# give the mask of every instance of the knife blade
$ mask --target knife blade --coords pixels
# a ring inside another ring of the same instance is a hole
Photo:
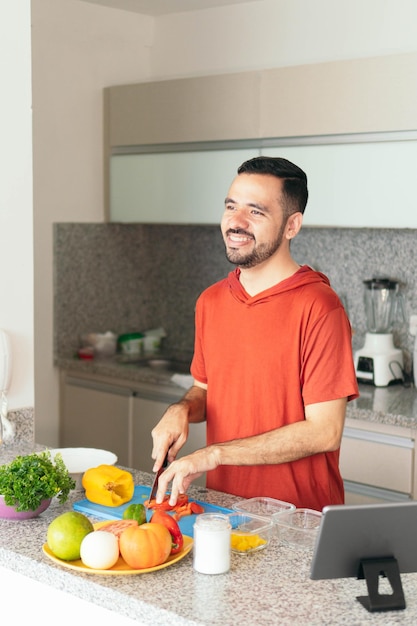
[[[168,465],[168,452],[167,452],[162,465],[156,473],[155,477],[154,478],[149,498],[149,502],[153,499],[155,498],[158,488],[158,484],[159,478],[162,473],[166,468]]]

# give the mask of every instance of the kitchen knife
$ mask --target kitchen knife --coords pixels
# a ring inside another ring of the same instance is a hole
[[[149,498],[149,502],[153,499],[155,498],[158,488],[158,484],[159,478],[162,473],[166,468],[168,465],[168,452],[167,452],[164,460],[162,465],[155,475],[150,494]]]

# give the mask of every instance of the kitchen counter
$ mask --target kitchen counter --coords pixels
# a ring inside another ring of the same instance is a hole
[[[406,386],[398,384],[383,388],[376,388],[371,385],[359,384],[360,398],[348,403],[347,412],[347,417],[352,419],[365,420],[377,423],[413,429],[417,428],[417,392],[414,385]],[[123,363],[117,357],[110,359],[97,359],[90,361],[85,361],[74,358],[58,358],[55,363],[60,369],[69,373],[100,378],[110,382],[127,385],[141,384],[156,385],[181,396],[185,389],[171,381],[173,372],[157,368],[139,366],[134,363]]]
[[[65,371],[68,375],[84,377],[126,387],[135,388],[135,385],[154,387],[159,389],[166,393],[181,397],[186,389],[171,380],[175,372],[161,367],[152,367],[137,363],[134,360],[124,359],[117,356],[113,358],[99,358],[90,360],[86,360],[75,358],[60,358],[56,359],[55,364],[62,372]],[[162,355],[155,355],[155,359],[160,360],[165,357]]]
[[[282,545],[275,538],[266,550],[252,555],[232,555],[231,570],[226,575],[210,576],[196,573],[192,566],[192,552],[171,567],[147,574],[112,576],[76,572],[51,561],[42,552],[48,525],[58,515],[72,508],[72,503],[84,497],[83,491],[74,491],[65,506],[54,501],[48,510],[35,519],[22,522],[0,520],[0,567],[76,597],[113,612],[115,619],[119,616],[138,624],[231,626],[239,622],[264,626],[279,624],[316,625],[361,624],[417,624],[417,574],[401,575],[407,606],[406,610],[369,614],[355,598],[367,594],[365,580],[343,579],[314,581],[309,578],[311,552]],[[193,486],[189,493],[196,498],[229,508],[236,501],[235,497]],[[25,444],[1,447],[2,463],[10,462],[17,454],[25,454],[35,447]],[[152,475],[132,470],[136,484],[151,484]]]

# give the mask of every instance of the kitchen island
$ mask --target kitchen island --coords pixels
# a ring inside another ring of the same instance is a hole
[[[33,616],[47,624],[46,615],[57,621],[63,616],[83,622],[87,615],[71,609],[78,598],[93,609],[110,611],[114,618],[114,624],[171,625],[179,626],[194,625],[231,626],[240,622],[262,626],[277,625],[308,625],[417,624],[417,574],[401,575],[407,607],[404,611],[393,611],[385,613],[370,613],[356,600],[357,596],[367,594],[365,581],[352,578],[316,581],[309,579],[312,551],[282,545],[276,537],[266,550],[250,555],[232,554],[231,569],[227,574],[212,576],[195,573],[192,564],[192,551],[183,559],[169,567],[152,573],[114,576],[83,573],[71,570],[50,560],[42,551],[49,523],[58,515],[72,508],[73,502],[84,498],[84,491],[74,490],[65,506],[54,501],[50,507],[36,519],[21,522],[0,520],[0,575],[9,572],[11,577],[17,574],[23,587],[15,592],[25,601],[25,581],[35,583],[44,590],[45,616],[38,614],[39,609],[33,608]],[[230,508],[238,498],[201,487],[191,487],[189,493],[194,498]],[[18,454],[25,454],[42,447],[20,443],[0,448],[1,463],[9,462]],[[68,603],[52,610],[48,598],[53,597],[53,590],[60,591]],[[152,474],[131,470],[136,484],[151,485]],[[11,606],[19,616],[17,600],[11,600]]]

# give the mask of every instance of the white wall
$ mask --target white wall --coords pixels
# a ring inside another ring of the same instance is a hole
[[[0,134],[1,140],[0,167],[0,326],[9,334],[15,363],[9,394],[9,408],[33,407],[34,397],[33,334],[33,244],[32,159],[31,68],[30,29],[30,0],[16,0],[0,3],[0,82],[1,86],[0,111]]]
[[[99,222],[104,220],[103,201],[103,135],[102,88],[109,85],[132,82],[149,78],[150,55],[153,33],[153,18],[72,0],[32,0],[34,184],[35,280],[35,437],[38,442],[53,446],[58,445],[58,374],[53,365],[53,222]]]
[[[153,18],[72,0],[32,0],[33,22],[34,169],[35,305],[35,404],[37,441],[56,446],[58,433],[58,379],[52,364],[53,309],[52,224],[57,221],[101,221],[103,217],[102,135],[102,90],[104,86],[154,79],[248,70],[413,51],[417,49],[417,3],[413,0],[303,0],[267,0],[241,5]],[[30,391],[26,397],[12,388],[11,400],[17,407],[31,400],[32,302],[30,271],[18,269],[30,259],[31,233],[30,217],[21,213],[28,204],[30,181],[27,174],[24,189],[19,188],[24,198],[15,198],[12,218],[7,226],[8,248],[0,252],[1,276],[5,275],[9,294],[11,290],[10,258],[18,259],[12,266],[22,284],[17,299],[0,306],[0,324],[15,331],[14,341],[22,344],[16,371]],[[20,56],[30,38],[21,5],[27,6],[29,0],[15,0],[0,6],[0,63],[18,43]],[[11,165],[10,192],[17,193],[13,179],[20,178],[24,170],[21,159],[18,165]],[[20,117],[27,125],[26,115],[19,113],[23,99],[11,105],[13,125],[19,126]],[[23,143],[23,163],[27,163],[28,144]],[[18,68],[23,80],[28,78],[28,69]],[[12,32],[19,7],[19,23]],[[7,105],[3,98],[0,104],[2,112]],[[19,61],[13,61],[15,77]],[[8,70],[0,64],[1,76]]]
[[[413,0],[282,0],[262,0],[258,2],[165,16],[156,19],[155,38],[151,60],[152,76],[161,78],[222,73],[317,63],[329,61],[387,55],[417,50],[417,2]]]

